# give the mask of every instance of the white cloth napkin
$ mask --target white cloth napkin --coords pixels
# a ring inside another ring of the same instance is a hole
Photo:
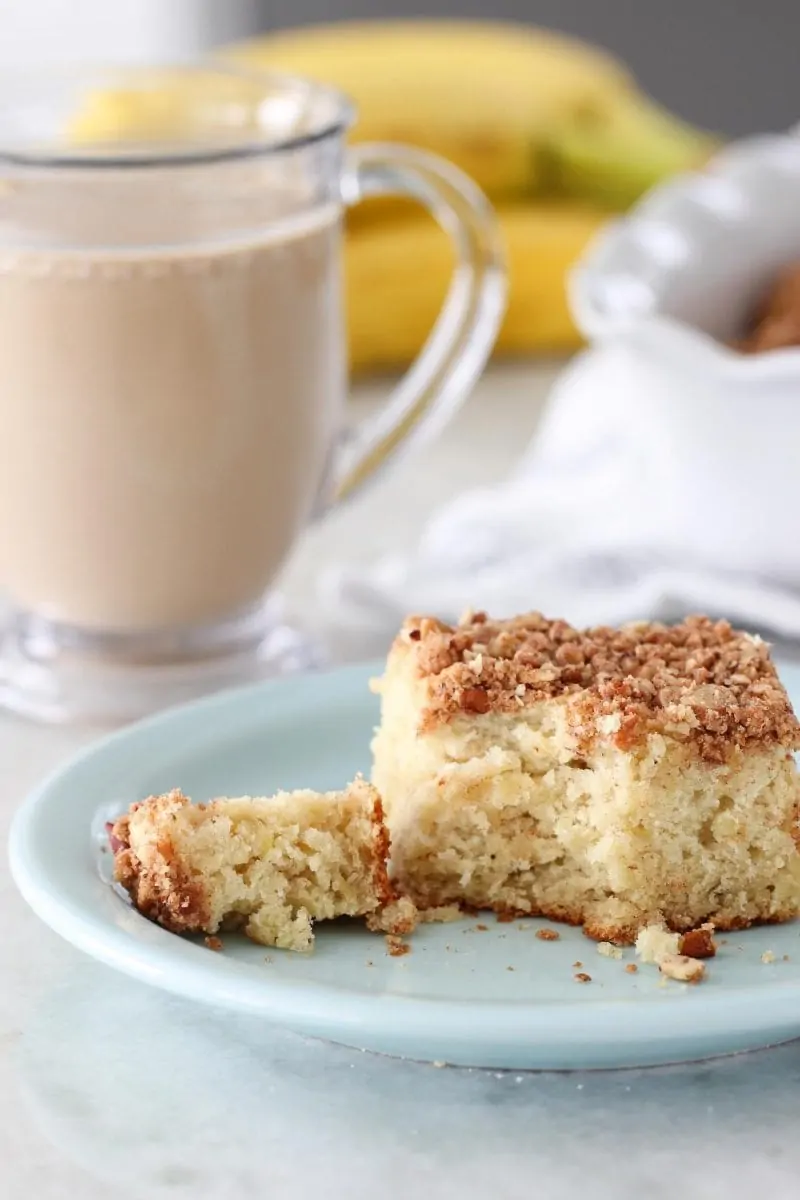
[[[789,640],[800,637],[800,590],[748,572],[746,551],[726,568],[709,568],[661,542],[657,501],[649,484],[648,456],[638,423],[630,418],[637,399],[624,375],[625,363],[609,347],[585,351],[562,375],[552,392],[542,425],[511,479],[497,486],[468,491],[431,518],[413,557],[387,557],[366,569],[336,569],[322,580],[326,606],[338,624],[358,628],[370,638],[390,636],[407,613],[426,613],[453,620],[468,606],[502,616],[536,609],[579,625],[618,622],[643,617],[672,619],[690,612],[708,612]]]

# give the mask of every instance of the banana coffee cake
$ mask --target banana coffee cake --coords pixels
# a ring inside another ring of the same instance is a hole
[[[800,857],[797,846],[800,787],[792,751],[800,745],[800,729],[764,641],[700,616],[670,627],[654,622],[582,630],[532,614],[498,622],[476,613],[454,627],[430,618],[407,619],[394,644],[381,682],[382,720],[375,737],[373,782],[383,797],[392,843],[392,864],[399,886],[423,908],[452,903],[580,923],[591,937],[628,944],[646,924],[659,920],[679,932],[709,921],[721,930],[795,917],[800,907]]]
[[[196,806],[178,790],[133,805],[111,828],[116,877],[141,913],[173,932],[216,934],[220,929],[238,927],[257,942],[294,950],[308,950],[313,942],[312,922],[344,916],[366,916],[373,927],[396,933],[408,932],[414,921],[414,907],[406,900],[396,900],[387,873],[388,838],[377,792],[363,780],[357,780],[342,792],[320,793],[301,791],[257,798],[220,799]]]

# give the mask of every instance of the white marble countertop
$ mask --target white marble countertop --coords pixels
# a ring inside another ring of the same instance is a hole
[[[308,1200],[404,1199],[415,1192],[426,1200],[531,1200],[619,1200],[681,1196],[690,1200],[749,1200],[755,1194],[786,1200],[797,1196],[800,1165],[795,1109],[800,1079],[800,1044],[711,1063],[646,1071],[565,1075],[445,1070],[366,1055],[284,1034],[251,1019],[221,1015],[160,994],[89,961],[44,928],[25,907],[12,886],[3,855],[0,872],[4,933],[0,945],[0,1195],[5,1200],[106,1200],[111,1197]],[[500,478],[533,430],[553,368],[493,371],[443,438],[357,502],[309,533],[285,576],[290,608],[323,634],[310,583],[324,563],[370,557],[385,546],[388,520],[395,544],[410,544],[431,506],[471,483]],[[0,836],[4,843],[15,804],[52,768],[92,737],[92,730],[47,729],[0,717]],[[338,658],[353,651],[341,643],[332,649]],[[358,403],[376,403],[375,390]]]

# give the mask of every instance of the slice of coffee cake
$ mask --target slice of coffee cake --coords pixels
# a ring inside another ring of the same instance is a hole
[[[640,927],[660,918],[677,931],[710,921],[723,930],[794,917],[800,908],[800,855],[797,847],[800,786],[792,752],[800,743],[798,724],[763,641],[700,616],[671,627],[646,623],[581,631],[535,614],[498,622],[477,614],[452,627],[432,619],[408,619],[394,644],[381,682],[382,720],[374,741],[374,782],[383,797],[392,841],[392,864],[400,886],[422,907],[458,902],[466,906],[541,915],[578,924],[598,939],[631,942]]]
[[[413,905],[396,900],[385,869],[389,845],[379,796],[369,784],[358,779],[343,791],[323,794],[307,791],[280,793],[274,797],[223,799],[195,805],[178,790],[133,805],[112,827],[116,877],[141,913],[173,932],[214,934],[224,928],[240,927],[255,941],[292,950],[308,950],[313,942],[312,922],[344,916],[367,916],[376,928],[405,933],[413,923]]]

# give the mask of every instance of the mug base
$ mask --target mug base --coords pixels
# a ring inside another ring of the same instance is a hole
[[[0,708],[41,722],[118,725],[213,692],[322,666],[325,659],[320,645],[284,620],[279,597],[273,595],[260,605],[215,624],[188,629],[125,634],[86,631],[28,613],[11,612],[0,635]]]

